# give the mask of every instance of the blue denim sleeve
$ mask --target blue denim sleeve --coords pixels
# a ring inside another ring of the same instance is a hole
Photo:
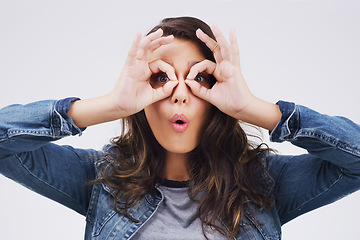
[[[297,156],[270,156],[269,169],[276,182],[275,196],[280,219],[283,224],[302,214],[322,206],[333,202],[349,194],[360,189],[360,126],[348,119],[343,117],[335,117],[322,114],[308,108],[292,103],[280,101],[278,104],[282,113],[281,120],[270,135],[270,140],[276,142],[288,141],[297,146],[307,150],[309,154],[305,154]]]
[[[88,150],[76,149],[69,146],[60,146],[51,142],[67,136],[80,134],[83,129],[79,129],[67,114],[70,108],[71,103],[78,98],[69,98],[61,100],[49,100],[36,102],[24,105],[13,105],[0,109],[0,173],[9,178],[35,191],[44,196],[52,199],[84,215],[86,214],[92,187],[86,182],[94,179],[95,174],[94,165],[94,161],[100,157],[101,153],[94,150]]]

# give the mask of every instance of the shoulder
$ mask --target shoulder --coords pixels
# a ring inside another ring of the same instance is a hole
[[[101,151],[97,153],[98,156],[95,162],[95,165],[96,171],[98,174],[104,172],[109,164],[111,165],[115,164],[115,162],[116,156],[118,151],[115,145],[109,144],[108,144],[103,147],[102,151]]]

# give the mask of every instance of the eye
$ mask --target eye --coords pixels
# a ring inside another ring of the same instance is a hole
[[[194,79],[194,81],[198,82],[200,84],[205,87],[210,88],[213,84],[211,82],[211,75],[208,74],[204,72],[203,73],[199,73]]]
[[[158,81],[162,83],[167,83],[165,82],[169,81],[169,79],[167,75],[165,74],[160,74],[162,75],[158,76]]]
[[[157,88],[160,87],[170,80],[166,73],[162,72],[160,72],[153,74],[150,78],[150,83],[153,88]]]
[[[167,74],[163,72],[159,72],[154,74],[151,76],[151,81],[159,83],[165,83],[170,80],[167,75]]]
[[[203,76],[199,74],[193,79],[196,81],[200,83],[204,81],[205,80]]]

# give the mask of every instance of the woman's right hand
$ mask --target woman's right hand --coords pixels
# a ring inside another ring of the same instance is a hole
[[[160,59],[156,59],[149,63],[149,59],[152,52],[161,46],[169,43],[175,38],[171,35],[162,38],[163,31],[160,29],[143,38],[138,34],[133,42],[128,54],[125,64],[118,80],[112,91],[107,95],[91,99],[81,100],[73,102],[69,111],[69,115],[77,126],[81,128],[97,124],[115,120],[132,115],[140,111],[150,104],[165,98],[171,95],[173,89],[178,83],[173,67]],[[159,72],[164,72],[170,80],[165,84],[159,87],[151,87],[150,80],[151,75]]]
[[[150,34],[142,39],[140,34],[137,35],[129,51],[124,67],[116,85],[112,92],[109,94],[122,117],[128,116],[136,113],[142,110],[148,105],[165,98],[171,95],[173,89],[178,83],[173,67],[167,63],[161,60],[155,60],[149,63],[150,54],[162,45],[168,44],[175,38],[171,35],[166,37],[162,37],[163,31],[160,29],[155,32]],[[152,87],[149,81],[151,75],[159,72],[164,72],[170,80],[162,86],[157,88]]]

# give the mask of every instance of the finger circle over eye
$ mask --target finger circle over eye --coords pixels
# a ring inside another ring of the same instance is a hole
[[[206,59],[192,66],[187,77],[188,80],[194,80],[197,75],[202,72],[205,72],[209,74],[213,74],[216,68],[216,63],[213,62],[209,60]]]
[[[160,59],[156,59],[148,63],[149,68],[152,73],[165,72],[169,78],[169,79],[173,81],[177,79],[174,68],[169,64]]]

